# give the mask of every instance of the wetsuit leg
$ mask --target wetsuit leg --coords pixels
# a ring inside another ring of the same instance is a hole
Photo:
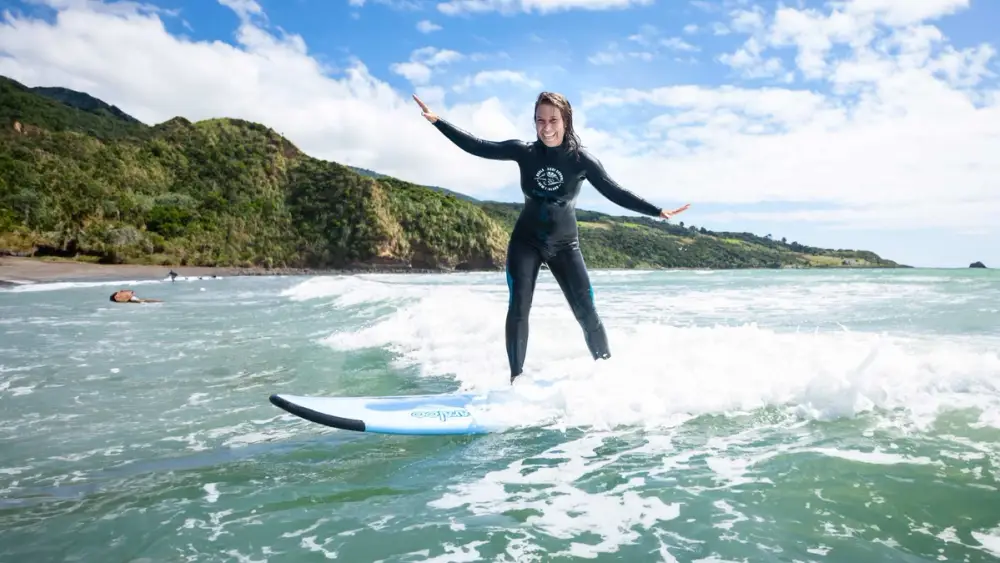
[[[549,269],[559,285],[584,333],[586,343],[594,359],[611,358],[605,329],[596,309],[592,288],[582,254],[578,246],[574,245],[572,247],[560,250],[548,262]]]
[[[509,302],[505,329],[506,349],[510,368],[511,380],[522,373],[529,331],[528,319],[538,274],[542,261],[540,252],[529,244],[511,237],[507,253],[506,274],[509,291]]]

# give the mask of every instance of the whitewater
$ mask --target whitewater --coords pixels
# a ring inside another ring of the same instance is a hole
[[[592,271],[595,299],[609,336],[612,359],[594,362],[588,353],[581,330],[549,272],[542,270],[532,308],[525,374],[511,388],[502,339],[508,296],[503,273],[242,277],[212,279],[71,281],[0,288],[0,561],[468,562],[477,561],[849,562],[1000,561],[1000,273],[976,269]],[[392,436],[335,430],[288,415],[267,402],[269,394],[336,395],[414,394],[456,391],[508,391],[510,398],[483,415],[502,423],[503,431],[483,436]],[[108,295],[125,286],[162,304],[114,304]]]

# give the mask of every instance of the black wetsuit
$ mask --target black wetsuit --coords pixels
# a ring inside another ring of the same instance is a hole
[[[508,247],[506,270],[510,297],[506,322],[506,347],[512,379],[522,373],[528,335],[528,318],[540,265],[545,262],[559,285],[584,332],[587,345],[594,359],[610,357],[606,333],[595,306],[591,284],[579,247],[575,205],[583,179],[587,179],[604,196],[618,205],[636,212],[653,216],[660,216],[661,209],[633,194],[610,179],[599,161],[581,148],[574,154],[563,145],[552,149],[539,141],[531,142],[512,140],[494,142],[481,140],[439,118],[434,124],[449,139],[466,152],[486,159],[515,161],[520,169],[520,185],[526,202],[516,222]]]

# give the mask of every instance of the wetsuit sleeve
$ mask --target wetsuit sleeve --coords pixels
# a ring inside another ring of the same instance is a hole
[[[654,205],[621,186],[610,178],[600,161],[581,149],[580,155],[587,178],[596,189],[609,200],[622,207],[643,214],[653,216],[660,216],[661,208]]]
[[[460,129],[443,119],[439,118],[432,124],[457,146],[466,152],[475,156],[493,160],[518,160],[525,149],[525,143],[518,140],[508,140],[499,142],[482,140]]]

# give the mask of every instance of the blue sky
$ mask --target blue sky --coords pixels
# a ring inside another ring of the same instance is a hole
[[[150,123],[182,115],[194,120],[228,114],[273,126],[311,154],[486,198],[519,200],[514,165],[482,161],[460,152],[424,121],[408,95],[415,91],[441,115],[483,138],[532,138],[530,107],[540,89],[563,92],[573,102],[584,143],[622,184],[667,208],[693,203],[677,220],[716,230],[748,231],[825,247],[866,249],[915,266],[964,267],[976,259],[1000,267],[1000,233],[994,218],[1000,211],[1000,72],[1000,2],[990,0],[849,0],[844,2],[721,0],[452,0],[446,3],[417,0],[160,0],[150,3],[85,0],[14,0],[0,19],[0,73],[30,85],[60,85],[87,91]],[[626,214],[587,188],[578,205],[583,208]]]

